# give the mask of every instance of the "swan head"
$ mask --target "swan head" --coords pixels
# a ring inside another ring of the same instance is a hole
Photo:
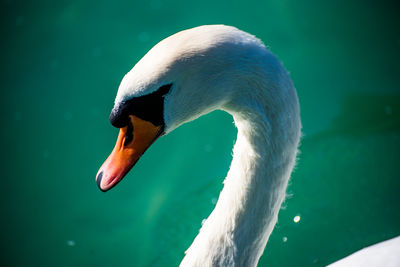
[[[264,55],[267,51],[262,43],[254,37],[233,27],[220,25],[198,27],[183,31],[173,35],[163,40],[151,49],[124,77],[119,87],[110,119],[113,126],[120,128],[118,139],[114,149],[97,173],[96,181],[101,191],[107,191],[117,184],[130,170],[146,150],[158,137],[167,134],[181,125],[215,109],[222,109],[234,99],[243,85],[243,76],[247,75],[245,66],[250,61],[257,61],[260,55]]]

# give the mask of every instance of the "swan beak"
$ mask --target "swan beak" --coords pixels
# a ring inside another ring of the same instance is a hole
[[[130,123],[128,126],[121,128],[118,137],[117,142],[112,152],[100,168],[96,176],[96,182],[101,191],[105,192],[114,187],[117,183],[121,181],[151,144],[162,134],[162,127],[153,125],[152,123],[141,119],[130,114]]]

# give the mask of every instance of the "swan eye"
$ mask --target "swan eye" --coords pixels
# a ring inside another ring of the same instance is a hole
[[[133,115],[146,121],[150,122],[156,126],[164,126],[164,97],[170,90],[173,84],[169,84],[162,86],[154,92],[147,95],[142,96],[133,98],[122,102],[116,107],[112,111],[109,118],[112,125],[118,128],[126,127],[130,122],[129,115]]]

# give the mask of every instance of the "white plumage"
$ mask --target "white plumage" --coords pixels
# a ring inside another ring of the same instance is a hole
[[[166,84],[172,84],[172,88],[164,100],[164,130],[167,134],[182,124],[217,109],[224,110],[233,116],[238,132],[237,141],[233,150],[233,159],[215,208],[203,225],[182,261],[180,266],[255,266],[262,254],[269,237],[275,225],[280,207],[285,197],[285,193],[289,178],[295,163],[301,128],[299,105],[295,88],[287,72],[275,56],[256,37],[232,27],[219,25],[198,27],[180,32],[169,37],[160,42],[147,53],[122,80],[115,101],[115,109],[123,102],[132,98],[150,94]],[[353,266],[351,259],[361,260],[368,259],[367,249],[337,263],[337,266]],[[389,247],[399,250],[399,238],[373,248],[373,252],[386,252],[385,248]]]
[[[331,267],[400,267],[400,236],[383,242],[367,247],[352,254],[328,266]]]
[[[122,80],[115,102],[116,106],[125,99],[149,94],[165,84],[173,83],[171,91],[165,98],[164,118],[166,134],[180,125],[216,109],[224,110],[233,116],[238,132],[237,140],[233,152],[233,160],[215,208],[203,225],[198,235],[186,253],[180,266],[256,266],[276,222],[279,209],[284,198],[289,177],[295,162],[301,127],[298,101],[295,89],[287,72],[279,61],[257,38],[233,27],[217,25],[194,28],[177,33],[161,41],[146,54]]]

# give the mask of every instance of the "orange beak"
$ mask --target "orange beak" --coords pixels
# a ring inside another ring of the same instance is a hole
[[[104,192],[109,190],[122,180],[125,175],[126,175],[152,143],[162,134],[162,127],[153,125],[152,123],[141,119],[130,114],[130,125],[125,127],[121,128],[118,137],[117,142],[111,154],[103,164],[96,175],[96,181],[100,189]]]

